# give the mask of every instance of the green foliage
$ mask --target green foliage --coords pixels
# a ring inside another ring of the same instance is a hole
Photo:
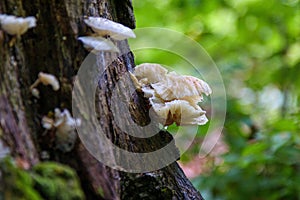
[[[224,131],[224,138],[229,150],[222,158],[222,163],[214,166],[210,173],[204,174],[193,180],[195,184],[208,200],[213,199],[300,199],[300,125],[300,86],[300,11],[300,0],[272,0],[268,1],[250,0],[184,0],[168,0],[164,1],[152,0],[135,1],[134,5],[137,24],[138,28],[151,26],[170,28],[184,33],[195,40],[203,46],[216,63],[222,74],[227,92],[227,113]],[[136,62],[154,62],[166,64],[176,68],[182,73],[192,73],[184,68],[185,63],[174,55],[168,52],[159,52],[155,50],[148,50],[144,52],[137,52]],[[182,159],[187,162],[197,155],[199,145],[195,144],[183,155]],[[207,129],[207,125],[199,128],[199,132],[195,141],[200,143]],[[173,126],[169,129],[177,131]]]
[[[291,121],[285,121],[283,126],[276,127],[276,125],[272,125],[273,129],[269,128],[266,132],[256,132],[252,139],[236,126],[232,123],[226,128],[236,134],[228,134],[227,141],[230,147],[230,151],[222,156],[223,164],[214,167],[210,174],[205,175],[194,180],[194,184],[199,188],[206,193],[207,199],[231,199],[235,200],[242,199],[269,199],[273,200],[280,199],[300,199],[300,187],[299,183],[300,179],[300,137],[298,133],[299,129],[294,132],[285,130],[294,126],[294,122],[291,118]],[[282,123],[278,120],[275,124]]]
[[[30,199],[33,200],[42,200],[41,196],[39,194],[34,188],[34,183],[29,173],[24,170],[17,168],[11,158],[6,158],[0,162],[0,171],[2,174],[2,180],[1,184],[2,188],[1,189],[0,194],[2,193],[4,199],[26,200]]]
[[[1,161],[0,169],[2,176],[1,184],[3,188],[0,187],[0,200],[2,194],[3,199],[26,200],[30,199],[31,200],[56,199],[61,200],[77,200],[84,199],[84,196],[81,190],[79,182],[75,172],[71,168],[57,163],[47,162],[37,164],[31,171],[28,171],[21,169],[15,165],[13,160],[11,158],[7,158]]]
[[[84,199],[76,173],[70,168],[66,166],[57,163],[47,162],[43,162],[35,166],[34,165],[32,176],[35,183],[36,188],[45,199],[50,199],[71,200],[77,200]]]

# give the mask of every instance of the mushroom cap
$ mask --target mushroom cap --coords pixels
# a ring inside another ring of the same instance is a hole
[[[194,100],[198,102],[202,101],[203,97],[202,98],[202,93],[203,93],[207,95],[211,94],[211,90],[207,83],[195,77],[189,76],[185,76],[179,75],[174,72],[173,72],[166,75],[165,78],[160,81],[156,83],[151,84],[151,85],[158,95],[163,99],[167,101],[175,99],[181,99],[186,97],[190,97]]]
[[[103,36],[108,35],[112,38],[118,40],[123,40],[129,38],[134,38],[136,37],[133,31],[129,28],[119,23],[114,22],[105,18],[99,17],[89,17],[86,19],[84,19],[84,21],[87,25],[91,27],[93,31],[95,31],[99,36]]]
[[[164,79],[168,71],[168,70],[161,66],[162,65],[151,63],[144,63],[135,67],[134,74],[141,84],[144,85],[154,83],[156,83]]]
[[[0,20],[1,28],[6,32],[11,35],[21,35],[25,33],[28,29],[36,26],[36,18],[31,16],[26,18],[18,17],[11,15],[7,15],[3,14],[5,15],[0,15]]]
[[[154,110],[158,115],[159,116],[164,119],[166,123],[165,125],[169,125],[173,123],[174,122],[178,125],[201,125],[206,124],[208,120],[205,115],[206,112],[199,106],[196,108],[192,106],[191,106],[189,102],[184,100],[173,100],[173,101],[162,103],[151,103]]]
[[[44,84],[45,85],[51,85],[54,91],[60,90],[59,89],[60,87],[59,82],[54,75],[41,72],[38,75],[40,82]]]
[[[101,37],[85,36],[83,37],[79,37],[78,40],[79,40],[83,43],[85,48],[89,50],[98,51],[118,52],[119,52],[119,50],[111,41]]]
[[[195,77],[191,76],[183,76],[187,82],[188,83],[194,84],[194,85],[199,93],[203,93],[208,96],[209,95],[213,92],[212,91],[209,85],[204,81]]]

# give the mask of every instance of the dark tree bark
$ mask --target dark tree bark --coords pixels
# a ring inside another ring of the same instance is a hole
[[[131,0],[88,0],[84,1],[68,0],[57,1],[53,0],[45,1],[23,0],[5,0],[0,2],[0,13],[12,14],[18,16],[35,16],[37,20],[37,26],[18,38],[14,45],[9,44],[13,37],[0,30],[0,137],[3,142],[10,147],[13,157],[19,157],[31,167],[44,160],[48,159],[69,165],[76,170],[80,178],[82,187],[87,199],[202,199],[201,195],[192,185],[176,162],[160,170],[144,173],[128,173],[115,170],[105,166],[95,159],[86,149],[82,143],[78,140],[73,151],[65,153],[54,149],[54,136],[45,132],[41,125],[41,118],[55,108],[72,108],[72,101],[71,97],[74,78],[81,64],[88,53],[77,40],[78,36],[85,35],[90,31],[83,21],[83,16],[101,16],[123,24],[131,28],[135,28],[135,24]],[[111,109],[109,103],[111,99],[111,90],[123,74],[131,71],[134,66],[134,55],[130,52],[117,58],[108,68],[99,83],[96,95],[96,109],[100,117],[99,122],[108,138],[116,145],[126,150],[136,152],[149,152],[157,149],[172,141],[172,136],[168,133],[162,131],[158,134],[148,139],[141,139],[130,136],[120,130],[111,116]],[[61,84],[61,89],[57,93],[45,86],[38,86],[41,92],[39,100],[31,95],[29,88],[36,78],[40,71],[50,73],[58,77]],[[132,116],[140,123],[148,123],[149,119],[147,113],[148,102],[138,90],[134,95],[133,101],[129,102]],[[49,158],[44,158],[41,152],[49,152]],[[116,42],[119,47],[124,47],[124,42]],[[126,88],[121,88],[125,96],[132,95],[126,93]],[[110,58],[109,53],[104,58]],[[127,43],[124,48],[128,48]],[[127,123],[125,118],[123,123]]]

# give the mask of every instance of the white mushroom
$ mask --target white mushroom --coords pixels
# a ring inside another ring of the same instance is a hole
[[[178,125],[201,125],[206,124],[208,120],[205,115],[206,112],[204,111],[198,106],[197,110],[192,106],[191,106],[189,102],[184,100],[174,100],[169,102],[159,103],[154,103],[151,99],[150,101],[155,112],[165,121],[164,125],[169,125],[173,123],[174,122]]]
[[[210,95],[212,91],[208,84],[202,80],[191,76],[180,75],[174,72],[167,73],[169,72],[160,65],[156,64],[145,63],[137,66],[133,74],[135,77],[132,78],[133,82],[143,91],[146,98],[149,98],[152,107],[159,117],[165,120],[164,125],[169,125],[174,122],[178,125],[185,125],[194,124],[201,125],[205,124],[208,120],[205,115],[206,112],[197,104],[203,100],[202,94]]]
[[[49,130],[54,129],[56,130],[56,147],[64,152],[70,151],[73,147],[75,143],[77,136],[75,130],[76,126],[80,126],[81,124],[81,120],[79,119],[72,118],[70,112],[66,109],[64,109],[62,113],[57,107],[55,110],[55,115],[54,119],[44,116],[42,119],[42,125],[45,129]]]
[[[60,86],[58,81],[54,75],[41,72],[38,75],[38,79],[30,86],[30,90],[32,95],[37,98],[40,98],[40,93],[39,91],[36,87],[41,83],[45,85],[51,85],[54,91],[55,91],[59,90]]]
[[[140,83],[143,85],[147,84],[156,83],[165,79],[166,73],[167,75],[168,70],[164,68],[160,65],[159,64],[147,63],[143,63],[145,64],[141,64],[135,67],[134,74]]]
[[[72,118],[69,111],[66,108],[62,113],[57,107],[55,110],[55,120],[54,125],[56,128],[56,147],[62,151],[67,152],[73,149],[77,136],[75,130],[76,126],[80,126],[81,124],[81,120]]]
[[[54,91],[55,91],[59,90],[60,86],[58,81],[56,77],[54,75],[41,72],[38,75],[40,82],[45,85],[51,85]]]
[[[105,18],[99,17],[89,17],[86,19],[84,19],[84,21],[87,25],[91,27],[93,31],[94,31],[100,36],[104,36],[108,35],[112,38],[116,40],[123,40],[129,38],[134,38],[136,37],[133,31],[129,28],[119,23],[114,22]]]
[[[44,72],[40,72],[38,75],[38,79],[30,86],[31,91],[33,94],[34,95],[39,94],[38,90],[34,91],[36,86],[38,86],[39,83],[41,83],[45,85],[51,85],[54,91],[55,91],[59,90],[60,86],[58,81],[54,75],[45,73]]]
[[[2,14],[1,16],[0,14],[0,20],[1,28],[6,32],[11,35],[19,35],[19,36],[25,33],[28,29],[36,26],[36,18],[31,16],[26,18],[18,17],[11,15]]]
[[[118,48],[110,41],[106,39],[101,37],[85,36],[83,37],[79,37],[78,40],[79,40],[83,43],[85,48],[89,50],[98,52],[99,51],[106,51],[115,52],[119,52]]]
[[[198,101],[202,101],[202,95],[203,93],[207,95],[211,94],[211,90],[207,83],[195,77],[189,76],[185,76],[179,75],[175,73],[170,73],[165,76],[165,78],[160,81],[156,83],[151,84],[151,85],[159,96],[165,100],[180,99],[184,97],[198,96],[197,102]]]

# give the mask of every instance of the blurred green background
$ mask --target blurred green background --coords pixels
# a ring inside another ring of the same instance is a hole
[[[230,200],[249,199],[254,200],[300,199],[300,111],[299,107],[300,93],[300,0],[271,0],[267,1],[251,0],[150,0],[134,0],[133,4],[137,24],[137,28],[148,27],[160,27],[169,28],[184,33],[202,45],[216,63],[223,77],[227,96],[227,114],[222,139],[219,145],[222,150],[209,156],[204,160],[198,160],[199,145],[204,134],[198,134],[192,146],[180,159],[185,170],[202,169],[190,176],[193,183],[201,192],[207,200],[214,199]],[[148,51],[136,57],[136,63],[151,62],[172,64],[184,75],[184,70],[169,53],[154,51]],[[200,128],[204,131],[208,125]]]

